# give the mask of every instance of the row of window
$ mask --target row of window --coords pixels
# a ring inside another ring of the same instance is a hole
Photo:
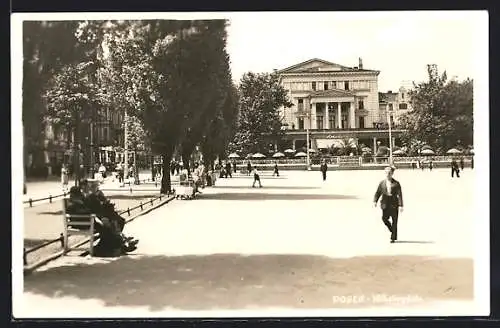
[[[300,111],[304,110],[304,99],[302,98],[298,98],[298,110]],[[359,100],[358,103],[358,108],[362,110],[364,109],[364,102],[363,100]],[[332,104],[328,104],[328,108],[329,110],[334,109],[333,105]]]
[[[362,80],[356,80],[354,81],[333,81],[295,82],[289,82],[289,90],[296,91],[316,91],[336,89],[352,90],[361,89],[370,89],[370,81]]]
[[[406,103],[399,103],[398,108],[401,110],[407,110],[408,108],[408,104]],[[394,110],[394,107],[392,103],[389,103],[388,106],[388,110],[390,111]],[[381,109],[385,109],[385,106],[381,106]]]
[[[325,121],[323,115],[317,115],[316,118],[316,129],[332,129],[338,127],[337,119],[335,115],[329,116],[329,120],[326,127],[324,125]],[[350,127],[348,122],[349,118],[347,114],[341,114],[341,126],[340,128],[344,129]],[[376,128],[380,127],[380,124],[384,124],[387,125],[385,117],[378,117],[377,122],[373,122],[373,127]],[[362,116],[357,117],[358,123],[357,129],[358,128],[362,129],[365,128],[365,118],[366,117]],[[304,118],[298,118],[297,125],[297,129],[305,129],[304,122]],[[390,119],[391,125],[394,125],[395,123],[393,115],[390,115]],[[295,129],[296,127],[295,123],[292,123],[292,129]]]

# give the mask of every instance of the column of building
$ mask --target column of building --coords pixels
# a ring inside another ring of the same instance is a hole
[[[355,111],[354,104],[353,102],[349,102],[350,107],[349,108],[349,114],[350,122],[349,127],[352,129],[356,127],[355,120]]]
[[[329,103],[327,101],[325,104],[325,114],[326,124],[324,124],[324,127],[327,129],[331,128],[329,126],[329,111],[328,107]]]
[[[340,130],[342,126],[341,106],[342,107],[340,102],[338,102],[336,103],[337,111],[337,126]]]
[[[316,103],[313,102],[311,107],[310,114],[310,129],[317,129],[316,120]]]

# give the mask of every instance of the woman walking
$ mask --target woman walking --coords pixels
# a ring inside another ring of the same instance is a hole
[[[66,164],[65,163],[62,165],[61,172],[61,180],[63,193],[65,193],[68,191],[69,175],[68,169]]]

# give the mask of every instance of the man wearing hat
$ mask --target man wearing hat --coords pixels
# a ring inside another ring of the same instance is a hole
[[[403,202],[402,189],[400,183],[392,177],[396,168],[393,165],[385,168],[384,173],[385,171],[386,178],[380,182],[374,196],[374,206],[376,207],[380,198],[380,204],[382,211],[382,220],[391,233],[391,243],[394,243],[397,239],[398,212],[403,210]],[[392,222],[388,220],[391,218]]]

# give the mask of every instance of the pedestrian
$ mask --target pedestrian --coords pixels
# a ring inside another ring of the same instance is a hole
[[[432,158],[429,162],[429,168],[431,172],[433,168],[433,163]]]
[[[65,193],[68,191],[69,177],[69,173],[66,162],[65,164],[64,162],[61,169],[61,180],[63,193]]]
[[[174,161],[172,161],[170,165],[171,167],[170,166],[170,171],[171,175],[174,175],[176,170],[176,162]]]
[[[321,163],[320,169],[322,173],[322,175],[323,181],[326,181],[326,173],[328,168],[326,159],[324,159],[322,165]]]
[[[464,168],[464,159],[462,156],[460,159],[460,168],[463,172]]]
[[[256,167],[254,166],[252,173],[254,177],[254,179],[252,187],[255,187],[255,184],[258,180],[259,186],[259,188],[262,188],[262,185],[261,184],[259,172],[258,172]]]
[[[471,169],[475,168],[474,167],[474,157],[471,157]]]
[[[100,175],[100,179],[101,181],[99,182],[103,182],[103,181],[106,177],[106,168],[101,162],[101,166],[100,164],[98,171]]]
[[[179,175],[180,173],[181,166],[184,166],[180,164],[182,163],[176,161],[175,163],[175,167],[176,175]]]
[[[235,160],[234,159],[232,165],[233,163],[233,172],[236,173],[237,171],[237,165]]]
[[[250,176],[252,169],[252,167],[250,161],[247,163],[247,175]]]
[[[225,165],[226,175],[225,175],[227,179],[228,174],[231,179],[232,177],[232,175],[231,170],[232,172],[231,164],[228,160]]]
[[[275,162],[273,176],[275,176],[275,175],[279,177],[279,171],[277,162]]]
[[[425,162],[423,159],[420,163],[420,167],[423,172],[425,167]]]
[[[386,178],[380,182],[374,196],[374,206],[376,207],[380,198],[380,204],[382,211],[382,220],[390,232],[391,233],[390,242],[393,243],[397,240],[397,228],[399,212],[403,210],[403,202],[402,189],[400,183],[393,178],[395,167],[386,167],[384,171],[386,176]],[[391,218],[392,222],[388,220]]]
[[[459,172],[460,172],[459,166],[455,158],[453,158],[451,164],[451,177],[453,178],[455,174],[458,179],[460,176]]]

